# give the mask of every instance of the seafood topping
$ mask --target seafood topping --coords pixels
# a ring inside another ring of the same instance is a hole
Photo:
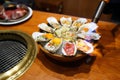
[[[49,40],[54,38],[54,35],[50,33],[45,33],[44,36],[46,38]]]
[[[76,43],[77,49],[89,54],[90,53],[94,52],[93,51],[93,45],[90,43],[84,40],[79,39],[79,40],[76,41]]]
[[[60,47],[62,43],[62,39],[60,38],[55,38],[50,41],[45,45],[45,49],[46,49],[51,52],[56,52]]]
[[[76,51],[76,49],[75,44],[70,42],[66,42],[63,47],[62,50],[63,54],[68,56],[72,56],[75,55]]]
[[[57,36],[62,38],[67,41],[72,41],[76,39],[76,32],[70,31],[70,29],[71,28],[67,27],[64,26],[60,28],[55,31],[55,33]]]

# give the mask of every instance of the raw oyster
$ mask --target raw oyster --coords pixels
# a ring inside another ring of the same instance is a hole
[[[54,38],[53,34],[49,33],[46,33],[34,32],[32,35],[33,38],[36,42],[47,41],[53,38]]]
[[[80,39],[79,38],[76,42],[76,46],[78,50],[83,51],[83,52],[88,54],[93,52],[94,48],[92,44],[84,40]]]
[[[37,26],[42,30],[46,31],[47,32],[51,32],[52,33],[53,32],[53,28],[49,26],[45,23],[42,23]]]
[[[75,43],[69,42],[64,42],[63,44],[62,51],[63,55],[68,56],[74,56],[76,53],[77,49],[75,45]]]
[[[45,33],[35,32],[32,34],[33,39],[38,42],[41,41],[46,41],[46,40],[43,35]]]
[[[62,17],[61,16],[60,21],[63,26],[67,26],[67,27],[71,26],[72,22],[72,21],[71,17],[68,18]]]
[[[87,21],[87,19],[85,18],[80,18],[76,20],[75,20],[72,25],[71,28],[72,31],[77,31],[81,25],[85,24]]]
[[[60,38],[55,38],[51,40],[47,43],[45,43],[47,44],[43,47],[49,51],[54,53],[55,52],[61,47],[62,43],[62,39]]]
[[[92,32],[90,33],[78,33],[77,36],[86,40],[99,40],[101,36],[97,33]]]
[[[48,17],[47,20],[50,25],[56,29],[61,27],[61,26],[55,17]]]
[[[75,27],[79,28],[81,25],[86,23],[87,21],[87,19],[85,18],[80,18],[76,20],[75,20],[72,25],[74,27]]]
[[[88,23],[84,24],[81,26],[80,27],[78,30],[78,33],[90,33],[96,30],[98,27],[96,23],[90,22],[92,23]]]

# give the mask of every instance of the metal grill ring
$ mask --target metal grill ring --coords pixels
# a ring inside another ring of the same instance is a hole
[[[37,50],[36,45],[34,41],[31,36],[28,35],[24,33],[19,31],[5,30],[1,30],[0,33],[0,80],[14,80],[21,76],[30,66],[35,58],[37,53]]]

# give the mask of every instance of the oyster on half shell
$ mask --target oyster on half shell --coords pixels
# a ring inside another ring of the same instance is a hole
[[[54,35],[50,33],[46,33],[34,32],[32,35],[33,38],[36,42],[49,41],[49,40],[54,38]]]
[[[72,22],[72,18],[70,16],[69,18],[61,17],[60,20],[60,24],[61,22],[62,26],[67,26],[67,27],[71,26]]]
[[[77,50],[75,43],[69,42],[64,42],[62,49],[62,51],[63,55],[68,56],[74,56],[76,54]]]
[[[52,33],[54,29],[46,24],[47,23],[42,23],[37,26],[42,30],[46,31],[47,32],[51,32]]]
[[[85,18],[80,18],[76,20],[72,23],[71,29],[74,31],[77,31],[80,27],[82,25],[86,23],[87,21],[87,19]]]
[[[78,33],[77,36],[86,40],[99,40],[101,36],[97,33],[92,32],[90,33]]]
[[[79,38],[76,42],[76,46],[78,50],[83,51],[83,52],[88,54],[93,52],[94,48],[92,44],[84,40],[80,39]]]
[[[61,27],[61,26],[55,17],[48,17],[47,20],[50,25],[54,28],[56,29]]]
[[[79,27],[87,22],[87,19],[85,18],[80,18],[76,20],[75,20],[72,25],[74,27],[80,28]]]
[[[55,52],[61,47],[62,43],[62,38],[55,38],[51,40],[47,43],[46,44],[44,47],[45,49],[49,51],[54,53]]]
[[[98,27],[96,23],[90,22],[92,23],[88,23],[84,24],[81,26],[80,27],[77,32],[78,33],[90,33],[96,30]]]

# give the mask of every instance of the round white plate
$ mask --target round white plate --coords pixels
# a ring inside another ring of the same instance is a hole
[[[0,25],[10,25],[17,24],[23,22],[27,20],[32,16],[33,12],[31,8],[29,6],[28,9],[28,13],[26,15],[19,19],[12,21],[0,21]]]

